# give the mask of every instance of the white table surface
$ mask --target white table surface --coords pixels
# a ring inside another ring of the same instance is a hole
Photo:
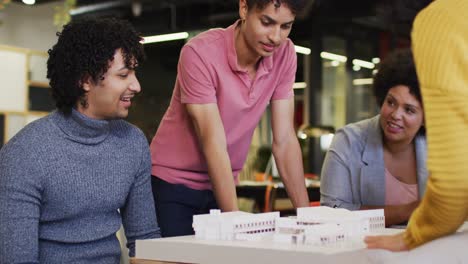
[[[177,237],[137,241],[136,250],[136,257],[139,259],[145,259],[176,262],[191,263],[223,263],[227,264],[250,263],[266,263],[270,264],[279,263],[305,263],[313,260],[314,264],[323,263],[338,263],[352,259],[353,261],[347,263],[369,263],[364,244],[355,242],[350,247],[328,246],[296,245],[291,244],[274,242],[270,240],[254,241],[231,241],[205,240],[197,239],[193,236],[183,236]],[[384,232],[389,234],[402,231],[395,229],[386,229]]]
[[[193,236],[186,236],[146,240],[138,240],[136,246],[136,258],[142,259],[188,263],[222,263],[227,264],[250,263],[286,264],[299,263],[311,263],[315,264],[328,263],[441,263],[445,264],[454,263],[468,263],[468,223],[464,224],[459,233],[436,240],[409,252],[394,253],[383,250],[367,250],[363,242],[356,242],[347,247],[331,246],[294,245],[274,242],[266,239],[261,241],[215,241],[197,239]],[[385,229],[380,234],[392,234],[404,231],[400,229]]]

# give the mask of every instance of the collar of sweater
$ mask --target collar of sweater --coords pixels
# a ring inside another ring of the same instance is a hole
[[[82,114],[73,108],[71,114],[65,116],[62,112],[56,111],[50,116],[52,120],[70,140],[84,144],[98,144],[106,139],[110,132],[111,121],[105,120],[99,120],[90,118]]]

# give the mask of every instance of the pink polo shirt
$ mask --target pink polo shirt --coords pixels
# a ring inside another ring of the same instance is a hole
[[[191,40],[182,48],[178,65],[178,73],[172,98],[170,104],[150,145],[152,158],[152,174],[172,184],[182,184],[192,189],[203,190],[212,188],[208,174],[207,164],[197,139],[192,123],[185,108],[185,104],[198,104],[217,103],[226,135],[227,149],[231,161],[232,173],[236,181],[245,161],[254,131],[270,100],[288,99],[293,96],[292,87],[295,79],[296,65],[296,56],[293,44],[288,38],[271,56],[262,58],[259,64],[255,80],[251,81],[247,71],[239,68],[234,42],[234,35],[237,22],[225,29],[213,29],[200,34]]]

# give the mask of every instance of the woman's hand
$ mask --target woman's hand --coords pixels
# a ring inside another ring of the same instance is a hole
[[[369,249],[384,249],[396,252],[397,251],[404,251],[408,250],[408,248],[404,241],[404,233],[398,233],[400,234],[392,235],[370,236],[365,237],[364,241],[367,245],[368,250]]]

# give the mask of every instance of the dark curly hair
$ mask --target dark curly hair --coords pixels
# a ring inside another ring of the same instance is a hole
[[[270,3],[274,4],[276,8],[278,8],[283,4],[284,4],[290,8],[293,14],[297,14],[298,11],[303,9],[305,5],[306,1],[307,0],[247,0],[247,6],[249,10],[253,10],[254,7],[259,9],[262,10],[267,5]]]
[[[420,91],[418,79],[411,49],[407,48],[403,49],[397,50],[389,54],[381,64],[378,71],[373,80],[373,88],[376,99],[379,106],[382,106],[389,90],[393,87],[400,85],[404,85],[409,87],[409,91],[422,105],[422,99]]]
[[[58,39],[57,43],[48,51],[49,57],[47,63],[47,76],[50,80],[52,95],[58,109],[64,113],[69,114],[71,110],[79,102],[86,106],[85,93],[82,84],[83,78],[90,77],[95,81],[102,80],[103,76],[107,71],[109,67],[109,62],[113,60],[116,50],[121,48],[125,64],[128,68],[133,69],[146,58],[144,52],[141,42],[142,38],[128,22],[112,18],[84,18],[70,23],[64,26],[61,33],[57,33]]]

